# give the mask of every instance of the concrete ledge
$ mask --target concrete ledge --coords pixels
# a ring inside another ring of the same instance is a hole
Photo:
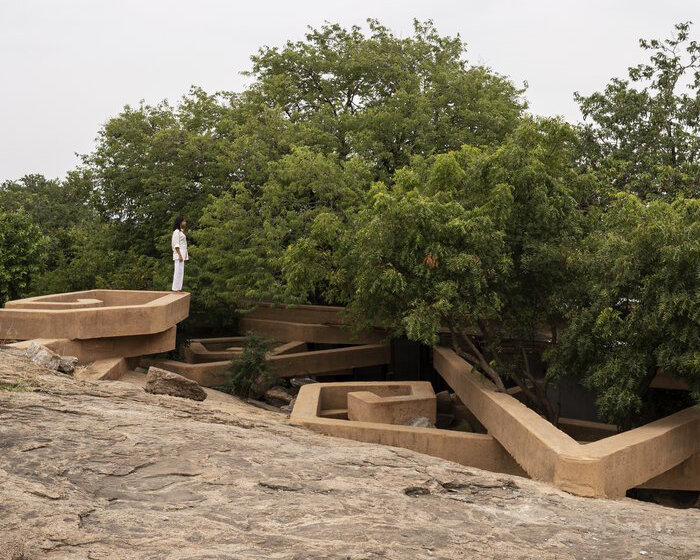
[[[652,381],[650,387],[653,388],[663,389],[680,390],[689,391],[689,386],[687,382],[683,380],[677,379],[668,374],[663,371],[659,371],[656,376]]]
[[[593,442],[617,434],[618,432],[617,426],[610,424],[573,419],[561,417],[559,420],[560,429],[579,443]]]
[[[578,495],[618,497],[624,496],[627,489],[640,485],[672,469],[692,456],[700,450],[700,407],[693,407],[642,427],[592,443],[582,445],[509,395],[497,392],[494,386],[451,350],[438,346],[434,350],[434,367],[478,419],[528,473],[533,478],[549,482],[562,489]],[[688,490],[700,490],[691,479],[683,483]]]
[[[176,348],[176,327],[174,326],[163,332],[150,335],[139,335],[120,337],[109,337],[79,340],[61,339],[37,339],[15,343],[9,345],[20,348],[27,348],[34,342],[43,345],[57,353],[66,356],[74,356],[79,359],[79,363],[84,364],[98,360],[123,357],[136,357],[170,351]]]
[[[409,392],[411,382],[366,382],[362,383],[329,383],[305,385],[300,390],[290,419],[291,423],[326,435],[408,449],[461,464],[492,471],[521,476],[528,476],[493,437],[487,435],[445,430],[365,422],[354,422],[329,416],[347,414],[347,395],[353,392],[366,391],[383,396],[396,396],[396,392]]]
[[[671,490],[677,490],[700,489],[700,453],[696,453],[695,455],[666,472],[653,478],[645,483],[639,486],[645,488]]]
[[[386,334],[381,331],[375,331],[368,333],[354,334],[346,327],[338,325],[313,324],[242,317],[240,321],[240,328],[242,332],[252,331],[267,337],[282,342],[299,340],[307,342],[335,344],[370,344],[379,343],[385,340]]]
[[[82,380],[118,380],[129,371],[129,366],[127,360],[123,358],[112,358],[108,359],[100,360],[94,362],[82,370],[76,370],[75,378]]]
[[[288,354],[269,355],[268,359],[271,364],[272,371],[279,377],[291,377],[325,375],[337,371],[345,373],[348,368],[359,367],[389,363],[390,359],[390,349],[388,345],[365,345],[353,347]],[[194,364],[169,360],[143,359],[140,364],[144,367],[155,366],[187,377],[206,387],[220,386],[226,382],[230,361],[226,361]]]
[[[275,355],[294,354],[306,352],[308,351],[308,346],[306,342],[298,341],[291,341],[275,347],[271,350],[270,355]]]
[[[188,341],[189,344],[185,347],[183,352],[185,361],[189,363],[205,363],[229,361],[234,357],[242,353],[243,347],[246,337],[238,336],[240,337],[231,337],[200,339],[192,339]],[[291,341],[275,347],[270,352],[270,356],[304,352],[307,350],[307,343],[299,341]]]
[[[184,357],[186,362],[191,363],[203,363],[216,362],[230,360],[235,356],[241,354],[244,348],[240,347],[234,347],[235,343],[231,342],[228,347],[220,350],[215,350],[204,343],[195,341],[189,341],[189,343],[184,349]]]
[[[249,311],[244,311],[243,318],[310,324],[331,325],[344,325],[345,323],[343,315],[344,311],[343,307],[324,306],[314,305],[298,305],[278,304],[266,302],[250,303],[254,307]]]
[[[390,363],[391,357],[390,346],[382,344],[371,344],[351,347],[286,354],[273,355],[269,357],[272,369],[278,377],[291,377],[308,376],[352,368],[386,364]]]
[[[0,338],[25,340],[38,338],[87,339],[123,336],[154,334],[166,331],[188,316],[189,310],[190,294],[184,293],[106,290],[91,291],[52,295],[7,302],[4,309],[0,309]],[[68,309],[57,309],[56,304],[77,304],[81,307]],[[86,299],[100,301],[89,307],[82,307]]]

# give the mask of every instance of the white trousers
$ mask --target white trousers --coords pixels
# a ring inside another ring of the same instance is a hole
[[[185,261],[175,260],[174,263],[174,271],[172,287],[172,291],[180,291],[182,290],[184,275]]]

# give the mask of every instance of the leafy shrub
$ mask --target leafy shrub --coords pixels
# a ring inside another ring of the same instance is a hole
[[[243,352],[231,360],[231,365],[228,371],[229,377],[224,390],[243,398],[248,398],[255,383],[259,380],[264,381],[273,376],[266,358],[267,353],[271,350],[272,342],[250,331],[246,336],[243,346]]]

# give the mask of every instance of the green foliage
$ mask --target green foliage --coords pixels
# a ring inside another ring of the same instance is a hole
[[[309,148],[297,148],[272,166],[269,180],[256,190],[238,184],[229,192],[216,199],[206,208],[194,237],[198,245],[193,251],[194,259],[200,261],[203,270],[198,284],[207,303],[216,302],[223,292],[232,301],[248,298],[297,300],[284,281],[285,252],[299,250],[297,243],[318,226],[317,217],[332,215],[341,219],[362,200],[362,189],[370,180],[370,174],[363,162],[355,158],[340,162],[337,157],[312,152]],[[315,286],[309,286],[310,291],[314,292]]]
[[[556,414],[548,402],[545,388],[534,385],[523,350],[534,343],[543,327],[550,326],[555,337],[556,325],[560,323],[574,278],[566,266],[566,257],[584,233],[576,186],[586,179],[575,172],[575,135],[570,126],[551,120],[525,120],[498,148],[465,146],[459,151],[415,160],[414,165],[397,173],[394,187],[376,186],[366,207],[357,213],[336,249],[341,257],[335,277],[346,284],[338,289],[353,315],[364,325],[378,324],[428,344],[435,344],[440,327],[448,325],[462,345],[460,351],[500,385],[499,373],[516,381],[535,405],[553,418]],[[507,357],[503,347],[504,340],[515,338],[520,342],[514,359]]]
[[[0,211],[0,305],[7,301],[23,297],[27,292],[34,277],[41,271],[46,255],[46,240],[39,229],[23,211],[11,212]]]
[[[21,382],[17,383],[0,382],[0,391],[11,392],[31,392],[34,390],[32,387]]]
[[[225,390],[242,398],[248,398],[254,383],[259,380],[272,377],[266,357],[272,346],[272,342],[250,331],[246,337],[243,346],[243,351],[240,355],[233,358],[228,372],[229,377],[225,386]]]
[[[584,117],[590,121],[583,129],[583,158],[585,163],[616,191],[629,191],[643,198],[684,196],[693,197],[700,196],[700,44],[689,39],[690,23],[677,24],[674,36],[665,40],[640,40],[641,48],[651,52],[650,62],[629,68],[629,80],[614,78],[604,90],[588,96],[576,95]]]
[[[302,141],[316,151],[337,154],[344,159],[355,153],[370,162],[378,178],[385,179],[395,170],[407,164],[413,154],[430,154],[459,148],[464,142],[478,145],[498,143],[515,127],[525,105],[520,97],[521,93],[510,81],[482,67],[468,67],[464,59],[465,45],[459,38],[441,36],[431,22],[414,22],[414,35],[400,39],[376,20],[368,20],[369,32],[366,36],[359,27],[345,29],[335,23],[308,31],[304,41],[289,42],[282,48],[263,47],[257,55],[252,57],[253,67],[249,74],[256,79],[250,94],[265,105],[281,109],[290,121],[300,126]]]
[[[687,381],[696,396],[700,396],[700,243],[700,200],[679,200],[673,203],[658,201],[644,203],[632,195],[620,195],[611,205],[609,212],[601,216],[599,227],[570,258],[570,265],[575,269],[581,292],[567,316],[568,326],[557,345],[550,354],[552,375],[576,375],[597,392],[599,410],[610,421],[629,425],[630,415],[640,412],[643,398],[659,368],[676,377]]]

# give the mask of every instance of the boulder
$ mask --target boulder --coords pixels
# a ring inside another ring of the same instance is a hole
[[[73,373],[78,362],[78,358],[73,356],[61,356],[57,369],[60,373],[71,374]]]
[[[252,384],[250,388],[248,396],[253,399],[259,399],[271,388],[281,383],[283,381],[273,374],[268,372],[264,372],[258,376]]]
[[[298,377],[290,379],[290,383],[293,388],[299,388],[305,385],[310,384],[317,383],[317,381],[309,377]]]
[[[284,412],[290,415],[293,410],[296,400],[296,398],[293,398],[290,403],[281,407],[280,406],[280,411]]]
[[[144,391],[155,394],[161,394],[202,401],[206,399],[207,395],[199,384],[178,374],[174,373],[155,367],[149,367],[147,375]]]
[[[278,386],[270,388],[266,391],[264,395],[265,401],[274,406],[282,407],[291,403],[294,398],[285,388]]]
[[[438,413],[436,416],[436,420],[435,424],[437,428],[442,429],[447,429],[454,421],[456,417],[452,414],[448,414]]]
[[[452,428],[455,431],[470,432],[470,433],[475,431],[469,422],[465,420],[461,420],[457,425]]]
[[[61,356],[44,346],[33,342],[26,351],[25,356],[38,365],[55,371],[58,370],[61,362]]]

